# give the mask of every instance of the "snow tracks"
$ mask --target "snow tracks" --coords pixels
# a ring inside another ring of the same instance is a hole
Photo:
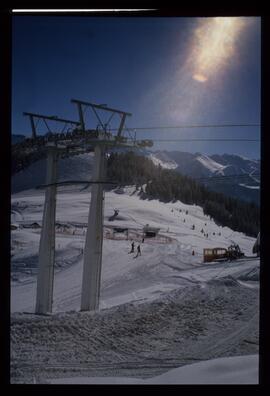
[[[13,314],[11,320],[11,383],[46,383],[46,379],[53,378],[77,376],[123,376],[147,378],[160,374],[172,368],[198,361],[219,357],[258,353],[258,289],[249,288],[225,278],[182,288],[165,294],[158,299],[151,302],[139,303],[128,303],[95,313],[79,312],[60,313],[52,316],[39,316],[23,314]]]

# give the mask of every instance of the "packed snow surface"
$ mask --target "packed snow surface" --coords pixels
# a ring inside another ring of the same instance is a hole
[[[227,247],[235,241],[247,256],[251,255],[255,239],[216,224],[212,219],[204,215],[202,208],[177,202],[167,204],[154,200],[141,200],[133,186],[124,189],[123,194],[105,192],[103,258],[102,265],[100,307],[100,312],[80,312],[83,257],[83,252],[91,192],[71,188],[60,188],[57,198],[56,223],[56,255],[53,306],[53,316],[34,316],[39,237],[44,199],[44,192],[30,190],[13,195],[11,219],[12,229],[11,298],[11,344],[12,382],[45,383],[55,378],[85,377],[114,377],[155,378],[169,370],[206,360],[242,355],[256,355],[258,351],[258,324],[259,258],[244,258],[235,262],[203,263],[203,247]],[[146,238],[142,244],[142,229],[147,224],[161,229],[155,238]],[[129,234],[112,232],[114,227],[129,228]],[[141,245],[142,256],[135,258],[137,244]],[[108,221],[116,209],[120,212],[114,221]],[[132,239],[135,243],[135,253],[129,253]],[[245,377],[239,375],[239,382]],[[209,373],[214,372],[209,365]],[[169,377],[164,378],[165,384]]]
[[[244,356],[225,358],[221,358],[185,366],[171,370],[161,375],[146,380],[126,377],[76,377],[56,379],[51,381],[52,384],[141,384],[145,385],[150,384],[258,384],[258,355],[247,355],[249,356]]]

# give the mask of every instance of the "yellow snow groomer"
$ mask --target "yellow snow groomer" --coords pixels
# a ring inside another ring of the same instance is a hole
[[[233,244],[232,245],[227,248],[229,249],[217,247],[218,248],[207,248],[203,250],[204,260],[204,262],[221,261],[234,260],[240,258],[244,256],[244,254],[240,249],[239,245]]]

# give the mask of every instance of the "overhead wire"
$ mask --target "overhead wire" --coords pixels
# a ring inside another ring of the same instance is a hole
[[[191,138],[163,139],[150,139],[152,138],[148,139],[154,142],[190,142],[214,142],[218,141],[225,142],[260,142],[260,139],[256,139],[238,138],[197,138]]]
[[[129,129],[133,130],[134,131],[155,130],[166,129],[172,129],[193,128],[216,128],[245,127],[259,127],[262,125],[259,123],[256,123],[252,124],[208,124],[188,125],[177,125],[169,126],[171,125],[165,126],[156,126],[136,127],[130,127]]]
[[[250,177],[255,175],[256,176],[260,176],[260,173],[253,173],[252,175],[248,174],[236,174],[232,175],[216,176],[205,177],[193,178],[196,180],[200,180],[205,181],[203,180],[209,181],[207,180],[223,179],[240,178],[245,178]]]
[[[128,131],[130,137],[130,132],[144,131],[151,130],[169,129],[192,128],[220,128],[241,127],[259,127],[261,124],[212,124],[204,125],[189,125],[167,126],[156,126],[140,127],[136,127],[128,128],[125,122],[125,128],[123,128],[123,131]],[[260,139],[242,138],[186,138],[164,139],[155,139],[150,138],[151,141],[156,142],[190,142],[188,141],[195,142],[214,142],[218,141],[223,142],[260,142]],[[112,128],[111,131],[116,130],[116,128]]]

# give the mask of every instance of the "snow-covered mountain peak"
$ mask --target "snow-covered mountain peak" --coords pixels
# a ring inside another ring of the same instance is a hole
[[[223,165],[222,165],[206,155],[202,154],[200,154],[200,155],[196,157],[196,160],[200,162],[203,166],[213,174],[224,175],[224,174],[223,170],[227,167]]]
[[[148,156],[152,161],[155,165],[160,166],[165,169],[176,169],[178,166],[178,164],[173,160],[164,152],[159,152],[155,153],[152,153]]]

